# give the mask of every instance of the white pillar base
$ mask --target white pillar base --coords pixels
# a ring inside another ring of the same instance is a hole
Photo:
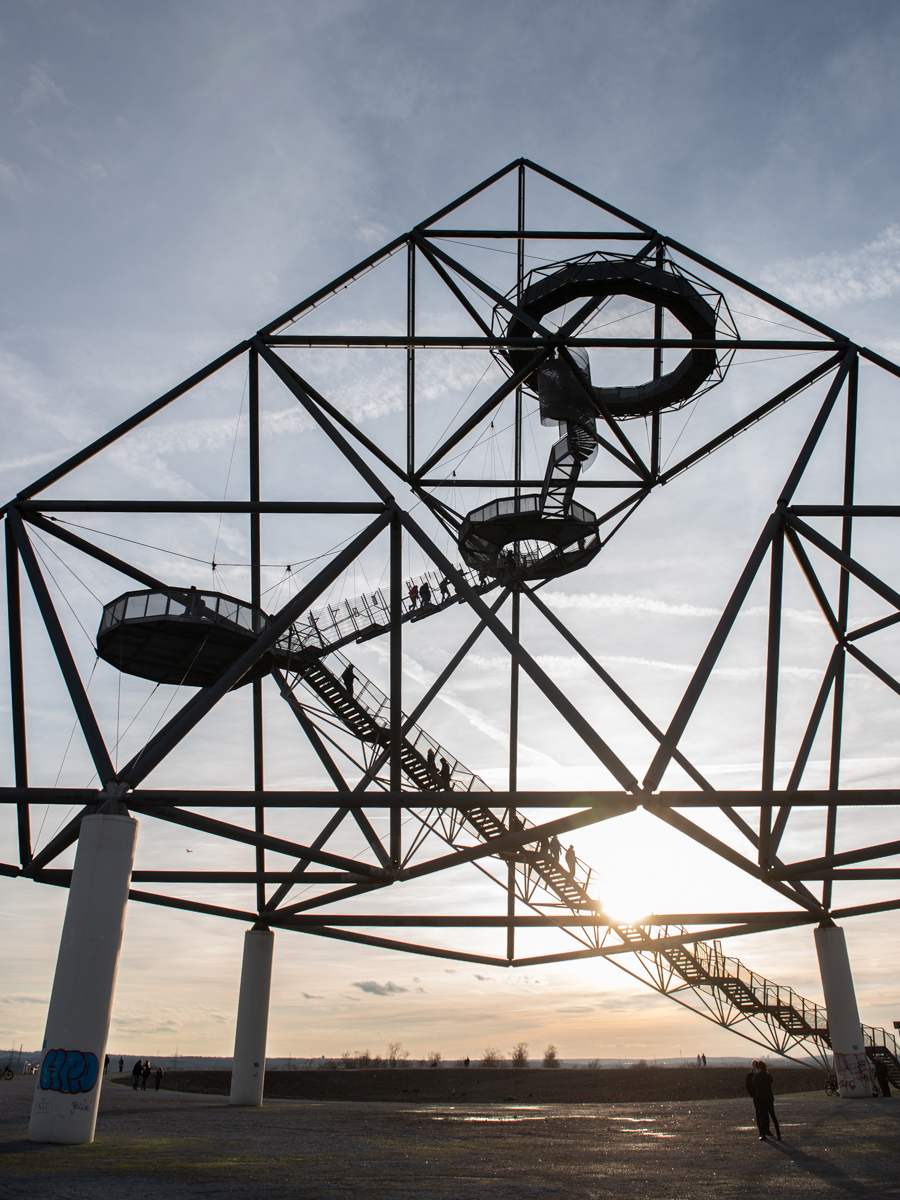
[[[873,1076],[866,1054],[843,928],[834,926],[815,929],[815,941],[827,1012],[834,1068],[841,1096],[847,1098],[866,1098],[875,1095]]]
[[[126,815],[96,814],[82,819],[43,1043],[40,1073],[36,1087],[28,1133],[29,1141],[84,1145],[93,1141],[112,1005],[139,822]]]
[[[267,1031],[274,939],[273,931],[251,929],[245,933],[233,1061],[230,1100],[231,1105],[261,1106],[263,1101]]]

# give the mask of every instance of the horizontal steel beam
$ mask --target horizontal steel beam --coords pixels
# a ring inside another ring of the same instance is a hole
[[[563,927],[569,928],[612,927],[622,923],[603,913],[582,915],[548,913],[521,915],[406,914],[396,913],[374,914],[350,913],[346,914],[320,913],[293,914],[289,919],[294,928],[331,926],[342,928],[394,927],[453,928],[530,928]],[[736,924],[771,927],[785,923],[796,925],[814,923],[820,919],[815,915],[807,913],[771,912],[770,913],[680,914],[677,921],[665,915],[648,917],[628,924],[645,926],[682,925]],[[690,933],[689,940],[704,940],[706,935],[705,931]],[[684,935],[678,934],[680,941],[685,940]]]
[[[647,234],[643,232],[621,231],[582,231],[536,230],[519,231],[511,230],[475,230],[430,228],[423,231],[429,240],[441,237],[454,238],[475,237],[491,239],[520,240],[536,239],[547,240],[613,240],[646,242]]]
[[[900,505],[882,505],[860,504],[834,505],[797,504],[789,506],[787,512],[801,516],[820,516],[824,517],[843,516],[874,517],[900,517]]]
[[[267,346],[355,348],[484,348],[505,347],[537,350],[543,347],[553,348],[562,344],[569,347],[692,349],[813,351],[830,352],[846,347],[847,342],[818,339],[736,339],[588,337],[490,337],[472,334],[448,335],[327,334],[318,335],[287,334],[266,336],[262,341]]]
[[[48,500],[23,501],[14,506],[25,512],[78,512],[240,514],[376,514],[384,511],[386,505],[377,501],[178,501],[148,500]]]
[[[362,793],[318,790],[269,790],[139,789],[120,797],[125,804],[223,808],[267,807],[276,808],[359,808],[376,809],[437,807],[464,808],[477,804],[495,808],[514,806],[518,808],[582,808],[607,805],[632,798],[622,791],[520,791],[462,792],[414,791]],[[783,791],[741,790],[698,791],[664,790],[645,797],[673,808],[718,808],[723,805],[739,808],[755,808],[788,804],[794,807],[816,808],[834,805],[850,807],[900,807],[900,788]],[[90,789],[35,787],[0,787],[0,805],[21,803],[65,805],[98,803],[103,793]]]
[[[421,487],[472,488],[485,488],[486,484],[485,479],[457,479],[453,477],[441,479],[422,478],[417,481]],[[634,478],[627,480],[586,480],[579,477],[575,488],[602,489],[626,489],[633,490],[644,485],[637,484]],[[545,480],[506,480],[490,479],[490,488],[543,488]]]
[[[307,871],[299,879],[288,871],[273,871],[195,870],[168,870],[134,869],[131,876],[132,883],[188,883],[209,884],[232,883],[240,884],[297,882],[322,884],[367,882],[369,877],[356,873],[333,871]],[[29,876],[37,882],[58,884],[69,886],[72,870],[47,869],[36,872]]]
[[[787,864],[777,870],[779,876],[788,879],[803,879],[809,877],[807,872],[830,871],[837,867],[900,854],[900,839],[890,842],[794,863]]]

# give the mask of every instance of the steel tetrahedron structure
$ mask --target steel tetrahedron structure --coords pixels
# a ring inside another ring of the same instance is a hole
[[[839,849],[839,813],[865,805],[896,821],[900,787],[847,788],[843,746],[847,664],[861,668],[889,697],[900,690],[886,639],[900,622],[900,591],[886,582],[884,564],[853,552],[858,528],[900,517],[900,504],[857,503],[857,432],[868,390],[899,387],[900,367],[567,180],[519,159],[330,282],[23,490],[4,507],[14,776],[0,796],[17,813],[18,853],[0,867],[4,875],[68,887],[71,851],[86,815],[118,813],[197,832],[248,857],[194,870],[137,863],[129,899],[367,946],[510,967],[603,957],[690,1009],[779,1053],[826,1056],[832,1043],[825,1008],[749,970],[721,949],[727,938],[899,909],[900,898],[835,905],[835,885],[897,880],[900,838]],[[649,712],[547,599],[547,583],[599,571],[610,539],[624,537],[666,484],[689,490],[715,452],[802,397],[816,410],[793,451],[793,463],[674,712]],[[642,810],[774,892],[772,910],[662,913],[629,924],[604,910],[602,876],[559,842],[565,834]],[[109,497],[96,471],[137,433],[151,446],[156,423],[224,380],[237,379],[247,451],[242,499]],[[688,750],[711,681],[753,591],[768,573],[758,786],[729,791],[714,785]],[[509,697],[505,784],[443,733],[433,706],[484,636],[505,655]],[[49,644],[95,777],[86,787],[66,786],[32,753],[31,672],[43,670]],[[782,723],[785,575],[790,567],[808,590],[830,647],[798,732]],[[518,746],[524,681],[554,722],[586,750],[589,786],[574,791],[521,790]],[[203,785],[203,755],[193,757],[188,786],[162,786],[222,706],[245,715],[252,750],[247,778],[227,788]],[[618,719],[595,721],[530,649],[523,630],[525,614],[559,639],[589,672],[593,692],[651,746],[642,763],[617,739]],[[232,575],[211,555],[212,587],[184,551],[184,522],[241,522],[249,549]],[[302,460],[271,471],[263,463],[265,396],[274,396],[330,468]],[[425,631],[448,648],[443,668],[411,692],[403,646]],[[790,824],[814,810],[823,816],[822,841],[802,862],[784,856]],[[312,790],[271,765],[288,719],[307,759],[300,777],[327,781]],[[504,898],[503,912],[464,912],[454,879],[492,880]],[[310,544],[308,561],[272,572],[273,546],[299,532]],[[360,413],[380,399],[394,443],[368,434]],[[738,362],[777,362],[756,390],[735,380]],[[103,591],[68,605],[66,580],[82,571]],[[827,782],[807,788],[814,745],[827,747]],[[897,1058],[891,1035],[866,1027],[867,1052]],[[535,224],[531,213],[575,212],[589,224]],[[825,473],[809,465],[837,437],[841,452]],[[136,684],[150,685],[155,723],[143,717]],[[57,830],[42,840],[32,829],[45,805]],[[856,623],[859,594],[887,614]],[[122,695],[135,696],[133,725],[121,733]],[[677,450],[702,400],[694,445]],[[712,811],[728,820],[728,837],[703,824]],[[72,640],[76,608],[91,651]],[[490,204],[509,217],[485,228]],[[364,569],[377,559],[385,565],[376,584]],[[420,911],[392,902],[407,891]],[[800,503],[801,482],[821,497]]]

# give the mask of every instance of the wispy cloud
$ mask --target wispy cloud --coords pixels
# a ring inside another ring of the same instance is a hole
[[[17,107],[17,111],[21,112],[36,108],[56,101],[64,105],[68,105],[68,101],[63,91],[51,76],[49,65],[45,62],[39,62],[30,67],[26,84],[22,91]]]
[[[891,224],[871,242],[853,251],[834,251],[802,259],[783,260],[762,272],[762,282],[767,287],[792,303],[809,311],[825,308],[835,308],[848,303],[888,298],[900,291],[900,225]]]
[[[675,617],[704,618],[718,618],[722,609],[687,603],[676,604],[650,597],[626,593],[568,593],[556,591],[543,591],[541,596],[550,607],[563,610],[582,610],[601,611],[617,615],[642,612]],[[818,623],[824,619],[818,610],[787,608],[783,610],[784,618],[802,623]],[[745,617],[755,617],[768,614],[768,607],[756,604],[742,610],[741,615]]]

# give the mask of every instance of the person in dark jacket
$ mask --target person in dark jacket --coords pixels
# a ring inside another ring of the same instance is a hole
[[[138,1059],[135,1063],[132,1070],[133,1082],[132,1086],[133,1090],[137,1090],[139,1085],[143,1065],[142,1060]]]
[[[759,1136],[759,1140],[764,1140],[771,1134],[770,1119],[774,1126],[777,1140],[781,1141],[780,1127],[774,1109],[773,1080],[766,1064],[761,1060],[754,1060],[745,1082],[747,1090],[753,1099]]]
[[[155,1073],[155,1089],[157,1092],[160,1090],[161,1082],[164,1073],[162,1067],[158,1066]]]
[[[887,1064],[884,1059],[880,1058],[875,1060],[874,1065],[874,1071],[877,1083],[879,1084],[883,1097],[891,1097],[891,1091],[889,1074]]]
[[[151,1074],[151,1068],[149,1060],[145,1060],[142,1072],[142,1079],[141,1090],[146,1090],[147,1082]]]

